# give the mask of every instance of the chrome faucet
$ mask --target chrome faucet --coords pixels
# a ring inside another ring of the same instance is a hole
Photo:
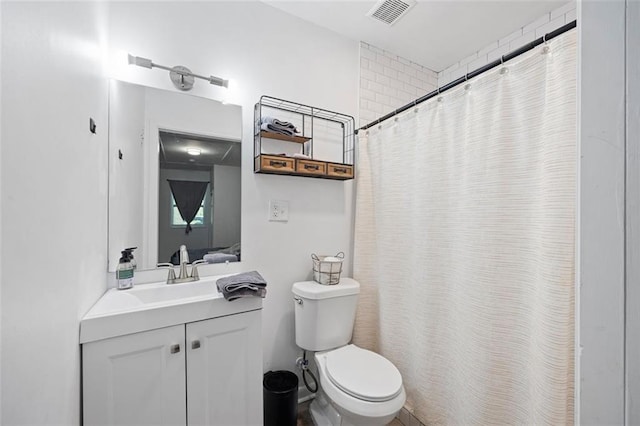
[[[190,278],[188,274],[187,267],[188,262],[189,264],[189,258],[187,250],[186,245],[181,245],[179,251],[179,257],[180,271],[179,275],[178,280],[187,280],[185,279]],[[192,281],[191,279],[187,281]],[[185,281],[178,281],[183,282]]]
[[[180,270],[177,279],[175,274],[174,265],[170,263],[163,263],[156,265],[159,267],[165,267],[169,269],[167,280],[166,284],[172,284],[190,282],[199,280],[199,274],[197,268],[198,264],[207,263],[203,260],[197,260],[191,264],[191,274],[189,274],[187,267],[189,263],[189,256],[185,245],[181,245],[179,253]]]

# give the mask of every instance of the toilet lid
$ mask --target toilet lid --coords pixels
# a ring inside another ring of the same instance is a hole
[[[353,345],[349,345],[330,352],[326,356],[326,362],[327,374],[332,383],[346,393],[361,400],[376,402],[387,401],[401,393],[402,387],[402,378],[397,368],[389,361],[380,355]]]

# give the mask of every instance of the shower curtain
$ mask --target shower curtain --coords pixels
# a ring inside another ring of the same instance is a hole
[[[576,177],[576,33],[571,31],[504,64],[361,134],[359,145],[359,175],[357,185],[354,266],[354,277],[362,284],[353,343],[380,352],[399,368],[407,394],[406,407],[424,424],[573,424],[574,372],[574,300]]]

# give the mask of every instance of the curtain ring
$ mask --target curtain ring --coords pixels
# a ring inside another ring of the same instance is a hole
[[[547,34],[544,34],[543,36],[543,40],[544,46],[542,50],[542,54],[546,54],[550,51],[550,47],[548,45]]]

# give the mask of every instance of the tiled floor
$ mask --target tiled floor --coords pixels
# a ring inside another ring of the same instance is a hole
[[[313,421],[311,418],[310,413],[308,409],[310,401],[308,401],[303,403],[299,404],[298,409],[298,413],[297,426],[314,426]],[[397,417],[388,425],[391,426],[404,426]]]

